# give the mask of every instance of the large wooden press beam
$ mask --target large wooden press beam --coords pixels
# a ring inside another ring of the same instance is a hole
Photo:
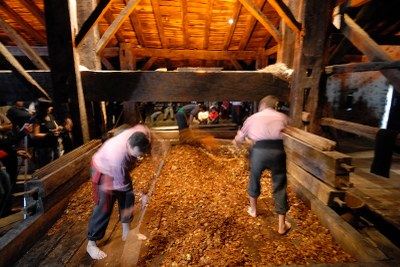
[[[343,13],[340,28],[338,25],[334,25],[339,28],[346,37],[346,38],[350,40],[354,46],[358,49],[371,61],[390,61],[392,60],[380,46],[353,20],[346,14]],[[400,92],[400,71],[397,69],[382,69],[381,72],[393,86],[396,91]]]
[[[287,94],[289,89],[287,82],[276,78],[269,73],[245,71],[241,72],[218,72],[212,73],[190,72],[148,72],[126,71],[122,72],[118,71],[82,71],[82,77],[86,99],[96,101],[108,100],[125,101],[131,100],[138,101],[221,101],[231,100],[252,101],[258,101],[267,94],[274,94],[280,96]]]

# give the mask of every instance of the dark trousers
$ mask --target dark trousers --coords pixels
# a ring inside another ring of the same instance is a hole
[[[132,212],[134,204],[134,199],[135,199],[132,187],[127,191],[119,191],[104,189],[101,184],[96,185],[99,195],[99,201],[94,208],[91,218],[89,222],[88,231],[88,239],[92,241],[96,241],[102,239],[104,236],[112,213],[114,204],[117,199],[118,205],[120,219],[122,223],[127,223],[131,222],[133,218],[133,214]]]
[[[275,209],[278,214],[285,214],[288,210],[287,193],[286,189],[287,185],[286,168],[286,155],[283,146],[282,140],[267,140],[265,141],[259,141],[253,146],[250,157],[250,179],[247,192],[248,192],[249,196],[256,198],[261,194],[261,187],[260,180],[263,171],[267,169],[271,170],[272,178],[273,194],[275,205]]]
[[[178,126],[178,129],[181,130],[188,128],[187,119],[187,118],[184,112],[177,112],[176,114],[176,118]]]

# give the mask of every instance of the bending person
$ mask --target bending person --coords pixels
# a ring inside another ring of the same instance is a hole
[[[119,213],[123,228],[122,239],[125,241],[130,228],[130,223],[133,218],[134,195],[130,172],[134,169],[136,160],[149,150],[150,146],[150,131],[145,125],[137,125],[107,140],[102,146],[94,155],[92,159],[92,180],[94,188],[94,199],[96,204],[89,222],[87,238],[88,237],[87,251],[92,258],[96,260],[103,259],[108,255],[97,247],[96,242],[104,237],[116,199],[118,201]]]

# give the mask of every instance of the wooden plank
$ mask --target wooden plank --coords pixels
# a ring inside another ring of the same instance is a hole
[[[115,33],[120,28],[123,23],[128,17],[130,13],[134,10],[140,1],[141,0],[130,0],[129,2],[119,15],[112,23],[107,29],[99,41],[96,46],[96,53],[99,54],[101,53],[111,39],[112,37]]]
[[[379,128],[361,124],[348,121],[341,120],[332,118],[328,118],[324,117],[323,119],[322,117],[320,122],[322,126],[329,126],[339,130],[355,134],[372,140],[375,140],[377,132],[379,131]],[[397,140],[400,140],[400,138],[398,135]]]
[[[52,99],[51,98],[47,92],[27,73],[21,64],[16,60],[14,56],[11,55],[3,44],[0,41],[0,53],[4,59],[7,61],[13,70],[14,68],[16,76],[25,84],[32,89],[37,90],[48,99]]]
[[[324,204],[330,207],[338,207],[338,205],[335,201],[335,197],[342,201],[345,201],[345,191],[340,190],[336,190],[324,183],[320,180],[294,163],[287,159],[287,172],[295,179],[296,179],[298,183],[308,190]]]
[[[37,240],[39,238],[52,226],[65,207],[69,199],[65,199],[59,202],[44,214],[37,214],[20,223],[11,231],[10,231],[5,235],[0,238],[0,266],[10,266],[18,260]]]
[[[317,150],[305,143],[299,140],[285,136],[284,139],[285,150],[287,155],[288,160],[293,162],[319,179],[331,186],[339,188],[343,186],[342,181],[340,180],[349,181],[349,171],[343,168],[342,164],[351,165],[351,157],[336,151],[323,151]]]
[[[287,126],[283,131],[284,134],[291,137],[298,139],[319,150],[324,151],[334,151],[336,148],[336,142],[331,140],[312,133],[304,131],[295,127]]]
[[[87,100],[98,101],[109,101],[113,100],[120,101],[124,101],[133,100],[137,102],[148,101],[170,102],[171,101],[225,101],[235,99],[243,101],[258,101],[266,95],[271,94],[277,95],[283,97],[289,90],[287,82],[275,78],[271,73],[255,72],[225,72],[209,73],[187,72],[138,72],[130,71],[118,72],[106,71],[108,72],[94,71],[82,71],[82,77],[85,96]]]
[[[20,50],[24,52],[24,53],[32,62],[38,69],[49,70],[51,70],[50,69],[41,57],[37,54],[35,50],[31,48],[27,41],[25,41],[23,37],[18,34],[12,27],[1,18],[0,19],[0,26],[17,45]]]
[[[120,52],[119,56],[120,62],[120,69],[123,70],[136,70],[136,56],[134,52],[133,51],[132,45],[131,45],[128,43],[120,43]]]
[[[145,71],[151,68],[151,67],[157,59],[157,57],[151,57],[144,65],[142,68],[143,71]]]
[[[17,46],[6,46],[7,50],[14,56],[17,57],[21,56],[25,56],[25,53]],[[30,46],[35,52],[38,56],[43,56],[47,57],[48,55],[48,50],[46,45],[46,47],[40,46]]]
[[[343,73],[362,72],[369,71],[375,71],[385,69],[400,68],[400,60],[392,60],[394,61],[375,62],[353,63],[337,65],[327,66],[325,68],[325,73],[330,75],[334,74]]]
[[[289,182],[293,189],[299,197],[305,200],[305,203],[309,203],[311,209],[318,218],[321,223],[327,228],[338,243],[343,249],[353,256],[360,262],[371,264],[378,264],[389,259],[384,254],[384,253],[369,242],[356,230],[346,222],[335,212],[330,208],[325,205],[311,193],[300,184],[290,175],[288,175]]]
[[[32,14],[44,27],[45,25],[45,20],[43,12],[38,7],[34,2],[33,0],[19,0]]]

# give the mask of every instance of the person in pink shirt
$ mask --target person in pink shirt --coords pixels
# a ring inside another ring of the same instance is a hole
[[[237,133],[233,141],[233,145],[238,145],[244,142],[246,138],[251,140],[253,144],[250,155],[250,177],[247,192],[250,198],[250,205],[248,212],[250,216],[256,217],[257,213],[257,200],[261,192],[260,179],[263,171],[267,169],[271,170],[273,186],[273,193],[275,205],[275,209],[278,215],[278,234],[285,234],[290,230],[291,224],[286,219],[286,214],[289,209],[287,198],[286,156],[283,145],[282,136],[282,130],[288,125],[289,119],[286,114],[276,111],[279,101],[277,96],[270,95],[263,98],[259,104],[259,111],[246,119],[242,127]]]
[[[125,242],[128,233],[130,229],[129,225],[133,218],[134,195],[130,173],[135,166],[135,161],[150,149],[151,134],[149,129],[143,125],[136,125],[107,140],[92,157],[92,180],[94,188],[94,199],[96,204],[89,222],[87,237],[88,237],[87,251],[92,258],[96,260],[103,259],[108,255],[97,247],[96,242],[104,237],[112,212],[115,201],[118,200],[119,213],[123,228],[122,238]]]

